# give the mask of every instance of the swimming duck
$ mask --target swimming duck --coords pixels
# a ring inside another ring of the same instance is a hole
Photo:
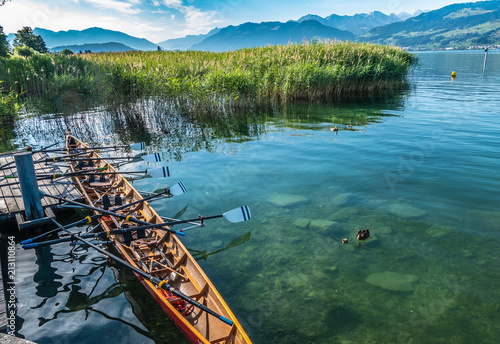
[[[336,132],[338,131],[338,126],[337,125],[332,128],[329,130]]]
[[[348,243],[348,239],[347,238],[343,238],[345,239],[342,239],[342,244],[347,244]]]
[[[370,237],[370,235],[369,228],[368,228],[364,230],[358,230],[358,231],[356,236],[357,240],[364,240]]]

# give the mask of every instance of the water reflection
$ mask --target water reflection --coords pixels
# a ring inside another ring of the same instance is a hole
[[[224,251],[228,249],[236,247],[244,244],[250,239],[252,231],[246,233],[241,236],[234,239],[227,245],[223,248],[212,252],[208,252],[207,250],[198,251],[200,250],[189,249],[189,251],[193,253],[193,257],[197,260],[201,260],[202,258],[205,262],[206,261],[208,257]]]
[[[13,142],[15,138],[15,119],[11,116],[0,114],[0,152],[8,151],[14,149],[15,147]]]
[[[340,129],[355,129],[383,121],[383,119],[404,108],[408,90],[402,90],[395,93],[359,98],[352,98],[339,102],[324,104],[313,104],[307,103],[288,105],[271,104],[251,106],[233,111],[223,109],[219,112],[191,112],[175,105],[170,101],[159,99],[153,99],[138,101],[132,104],[125,103],[116,107],[103,106],[95,109],[70,115],[52,114],[37,116],[24,116],[10,132],[11,137],[15,135],[17,139],[12,143],[12,137],[7,141],[12,145],[48,145],[61,140],[68,130],[87,143],[127,144],[144,141],[155,150],[162,150],[172,159],[180,161],[185,153],[203,150],[210,152],[218,151],[224,143],[239,143],[261,139],[266,133],[278,131],[287,128],[296,128],[317,130],[329,125],[338,125]],[[7,151],[7,146],[0,148]]]

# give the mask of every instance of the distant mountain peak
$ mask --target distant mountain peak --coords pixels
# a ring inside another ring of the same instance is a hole
[[[52,48],[62,46],[106,43],[114,42],[122,44],[136,50],[157,50],[157,45],[143,38],[139,38],[131,36],[123,32],[105,29],[98,27],[92,27],[82,30],[53,31],[41,28],[36,28],[32,31],[38,35],[42,36],[48,48]]]
[[[387,15],[379,11],[375,11],[368,13],[360,13],[353,15],[341,15],[333,14],[324,18],[317,15],[310,14],[299,18],[298,23],[307,20],[315,20],[321,23],[321,24],[342,30],[351,32],[357,35],[363,35],[373,28],[385,25],[395,22],[402,21],[399,17],[393,14]]]

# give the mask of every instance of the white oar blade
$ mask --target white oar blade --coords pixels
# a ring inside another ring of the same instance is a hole
[[[177,183],[171,187],[170,188],[170,193],[174,196],[178,196],[183,194],[187,192],[187,190],[183,183],[181,182],[179,182]]]
[[[142,159],[147,162],[159,162],[163,161],[163,159],[160,154],[161,153],[153,153],[155,154],[151,154],[143,156],[142,155]]]
[[[151,169],[147,171],[150,176],[154,178],[165,178],[170,176],[170,174],[168,166],[165,166],[163,167]]]
[[[225,218],[229,221],[233,223],[242,222],[251,219],[251,215],[250,208],[247,206],[241,206],[241,207],[231,210],[223,214],[224,219]]]
[[[145,142],[138,142],[140,143],[131,144],[130,147],[133,150],[138,150],[136,151],[144,150],[145,148]]]

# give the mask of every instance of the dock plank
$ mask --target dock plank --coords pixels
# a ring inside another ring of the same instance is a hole
[[[36,344],[36,343],[23,339],[13,336],[5,334],[0,333],[0,343],[5,344]]]
[[[0,211],[0,215],[11,214],[16,214],[24,212],[24,205],[21,190],[19,185],[5,186],[1,186],[3,184],[19,181],[18,178],[8,179],[4,179],[5,176],[13,175],[16,171],[16,166],[14,162],[6,170],[0,170]],[[38,181],[39,189],[45,193],[61,197],[74,199],[79,198],[81,194],[74,185],[65,185],[54,183],[49,179]],[[36,174],[55,174],[65,172],[66,168],[40,162],[34,164]],[[56,205],[58,201],[48,197],[42,199],[42,207],[50,207]],[[4,165],[14,160],[13,155],[0,155],[0,166]],[[32,160],[36,161],[51,158],[47,153],[35,153]],[[71,182],[71,178],[61,178],[60,182]]]

